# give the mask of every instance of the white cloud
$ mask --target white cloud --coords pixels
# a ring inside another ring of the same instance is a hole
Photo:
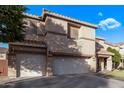
[[[100,12],[99,11],[98,16],[102,16],[101,17],[104,15],[102,14],[104,13]]]
[[[107,18],[107,19],[100,21],[99,24],[100,28],[104,29],[102,30],[113,29],[118,27],[122,24],[120,23],[116,20],[112,18]]]

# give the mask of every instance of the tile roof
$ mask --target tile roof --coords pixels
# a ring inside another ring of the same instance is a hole
[[[24,13],[22,14],[28,17],[34,18],[40,20],[42,20],[47,16],[45,15],[49,16],[47,15],[52,16],[54,16],[65,19],[66,20],[76,22],[76,23],[88,26],[95,28],[98,28],[98,25],[92,24],[87,22],[81,21],[77,19],[72,18],[67,16],[65,16],[61,14],[55,13],[51,11],[44,9],[43,10],[42,16],[33,15],[33,14]]]
[[[75,19],[67,16],[65,16],[61,14],[55,13],[51,11],[44,9],[43,10],[43,17],[42,15],[43,19],[46,15],[53,16],[54,16],[65,19],[66,20],[71,21],[84,25],[90,26],[94,28],[98,28],[98,25],[93,24],[86,22]]]
[[[23,13],[23,15],[28,17],[33,18],[40,20],[41,20],[43,19],[39,16],[27,13]]]

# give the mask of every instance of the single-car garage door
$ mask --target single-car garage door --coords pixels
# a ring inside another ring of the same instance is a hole
[[[87,63],[84,58],[80,58],[66,57],[57,57],[53,58],[53,64],[52,62],[53,66],[52,64],[53,70],[53,74],[56,75],[71,74],[75,74],[88,73],[89,71],[89,67]]]
[[[17,74],[18,72],[20,77],[37,76],[42,76],[44,68],[45,60],[45,56],[44,56],[40,54],[30,54],[26,53],[28,54],[17,54],[16,56],[17,68],[18,66],[17,71],[18,69]]]

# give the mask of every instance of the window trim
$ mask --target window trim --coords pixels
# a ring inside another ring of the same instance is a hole
[[[74,27],[80,29],[81,26],[73,23],[68,23],[68,27],[67,38],[71,39],[75,39],[76,38],[71,38],[70,31],[71,33],[70,28],[70,27]]]

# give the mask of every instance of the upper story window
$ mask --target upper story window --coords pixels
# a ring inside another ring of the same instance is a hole
[[[67,34],[68,38],[74,39],[78,39],[79,35],[79,29],[80,27],[76,25],[72,24],[69,23],[68,26],[68,36]]]

